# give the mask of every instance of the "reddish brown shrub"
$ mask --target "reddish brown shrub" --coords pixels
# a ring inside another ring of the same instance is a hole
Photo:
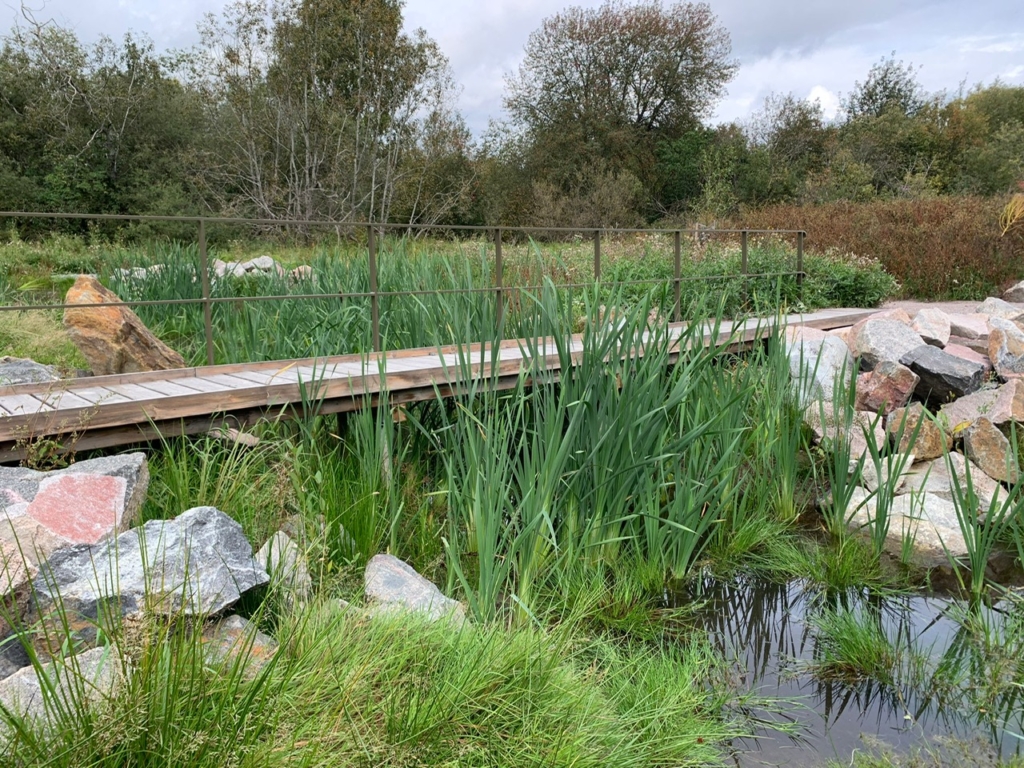
[[[1024,277],[1024,237],[1019,233],[1000,236],[999,217],[1006,200],[974,197],[944,197],[925,200],[894,200],[863,203],[841,202],[809,206],[777,205],[747,212],[737,223],[746,228],[805,229],[808,249],[824,251],[830,248],[876,258],[901,282],[903,296],[910,298],[937,299],[943,298],[964,299],[983,298]]]

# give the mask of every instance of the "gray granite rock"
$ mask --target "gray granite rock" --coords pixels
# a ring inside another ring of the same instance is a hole
[[[994,480],[1014,484],[1018,482],[1020,471],[1008,440],[1002,432],[985,417],[978,419],[964,431],[964,449],[967,456],[986,474]]]
[[[309,601],[312,591],[312,582],[304,554],[296,543],[284,532],[278,531],[264,544],[256,554],[255,559],[270,575],[270,587],[280,598],[286,607],[290,609],[300,608]]]
[[[909,326],[897,320],[889,319],[870,319],[860,324],[855,325],[848,338],[849,347],[854,356],[859,359],[862,367],[867,370],[871,370],[880,362],[884,360],[899,362],[901,358],[914,349],[925,344],[923,338]]]
[[[989,321],[990,334],[988,342],[988,354],[998,374],[1006,380],[1024,374],[1024,330],[1014,322],[998,317],[991,317]]]
[[[822,399],[828,401],[832,401],[837,381],[842,387],[843,377],[849,382],[855,373],[855,363],[847,345],[839,337],[823,335],[819,339],[801,339],[788,345],[787,349],[790,371],[800,404],[805,405],[814,400]]]
[[[935,407],[939,407],[961,396],[975,392],[981,387],[985,374],[985,366],[946,353],[932,345],[922,345],[905,355],[900,361],[921,378],[915,390],[915,396]]]
[[[892,467],[899,466],[901,470],[898,477],[893,478],[890,484],[891,473],[889,469],[890,465],[886,458],[881,458],[880,467],[876,467],[873,460],[869,457],[863,464],[861,470],[861,483],[868,491],[876,491],[879,487],[891,485],[889,490],[896,494],[900,493],[906,484],[907,478],[911,472],[915,458],[913,454],[903,455],[898,454],[892,457]],[[860,462],[851,460],[851,473]]]
[[[951,335],[951,324],[948,315],[940,309],[933,307],[927,307],[920,310],[915,316],[912,323],[912,328],[930,345],[942,348],[947,344]]]
[[[946,418],[947,422],[954,431],[965,428],[980,418],[986,418],[997,426],[1013,422],[1024,423],[1024,380],[1015,379],[997,387],[986,387],[972,394],[960,398],[943,406],[940,411]]]
[[[988,324],[988,316],[981,313],[970,314],[948,313],[951,326],[951,336],[967,340],[987,339],[989,333]]]
[[[993,297],[989,297],[977,308],[976,312],[980,314],[985,314],[991,317],[996,317],[1012,321],[1024,320],[1024,306],[1013,304],[998,298]]]
[[[948,461],[943,457],[914,465],[906,476],[903,488],[896,493],[929,493],[949,501],[953,501],[953,496],[958,486],[963,491],[967,484],[967,474],[969,461],[960,453],[950,452]],[[970,476],[973,489],[980,501],[983,509],[987,509],[989,503],[1000,490],[1000,484],[990,478],[974,464],[970,462]],[[954,482],[950,472],[951,465],[959,486]]]
[[[1024,304],[1024,281],[1021,281],[1005,291],[1002,297],[1003,300],[1011,303]]]
[[[918,567],[929,568],[948,566],[950,557],[963,559],[967,554],[967,547],[953,503],[930,493],[908,493],[892,498],[889,513],[889,526],[884,548],[893,557],[902,558],[905,536],[911,546],[910,562]],[[857,488],[854,494],[848,514],[851,529],[867,535],[877,516],[877,497],[865,489]]]
[[[41,615],[60,605],[68,612],[88,620],[96,619],[99,611],[109,612],[113,609],[124,615],[143,609],[170,615],[213,615],[231,606],[249,589],[268,583],[269,575],[254,559],[251,546],[238,523],[214,507],[197,507],[169,521],[150,521],[111,540],[91,547],[79,546],[58,551],[41,570],[34,583],[36,607]]]
[[[72,717],[84,708],[100,706],[114,698],[122,680],[122,673],[116,649],[108,646],[91,649],[74,656],[49,662],[36,667],[27,666],[0,682],[0,705],[31,726],[44,731],[50,727],[59,724],[54,716],[56,712],[68,712]],[[0,735],[10,736],[10,726],[3,722],[0,726]],[[51,705],[47,708],[44,685],[51,694]]]
[[[870,454],[869,441],[879,450],[883,449],[886,443],[886,438],[881,418],[874,413],[856,411],[849,415],[849,427],[850,457],[855,460],[862,456]],[[825,440],[833,442],[844,437],[847,433],[847,421],[842,413],[837,414],[832,403],[824,401],[810,404],[804,411],[804,422],[811,430],[817,444]]]
[[[378,554],[371,559],[366,567],[364,575],[365,592],[368,599],[376,603],[375,611],[387,613],[402,610],[420,614],[432,621],[448,619],[458,623],[465,621],[465,613],[461,604],[444,596],[436,586],[416,572],[412,567],[392,555]]]
[[[3,356],[0,360],[0,387],[22,384],[43,383],[55,382],[61,380],[52,366],[44,365],[37,363],[33,360]]]
[[[243,664],[243,676],[247,679],[253,679],[272,660],[279,647],[277,641],[272,637],[262,632],[252,623],[236,614],[216,620],[203,631],[202,639],[204,656],[208,664],[215,666],[223,665],[231,668],[238,664]]]

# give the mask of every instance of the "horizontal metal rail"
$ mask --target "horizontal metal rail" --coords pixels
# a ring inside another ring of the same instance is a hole
[[[674,317],[679,322],[681,314],[680,285],[685,282],[707,282],[764,277],[794,277],[801,290],[804,274],[803,264],[805,232],[801,230],[697,229],[569,227],[502,227],[471,225],[410,224],[228,217],[0,211],[0,218],[185,223],[197,226],[201,298],[120,301],[85,305],[60,303],[0,306],[0,313],[39,310],[63,310],[87,307],[128,307],[202,305],[207,364],[214,364],[212,306],[225,303],[330,299],[337,300],[365,298],[370,300],[372,348],[381,351],[379,299],[388,297],[455,294],[494,294],[497,302],[496,322],[501,327],[506,293],[539,290],[544,286],[505,286],[502,250],[503,233],[589,234],[592,238],[594,281],[586,283],[555,283],[556,287],[566,289],[584,288],[596,284],[612,287],[667,284],[674,285]],[[370,288],[369,292],[293,294],[262,296],[213,296],[207,245],[207,227],[216,224],[332,228],[365,232]],[[494,285],[489,287],[384,291],[378,290],[378,255],[377,232],[430,231],[476,232],[483,235],[485,242],[493,240],[495,258]],[[602,235],[639,234],[668,234],[673,237],[674,274],[673,278],[620,281],[602,281]],[[740,274],[681,277],[681,238],[683,234],[712,238],[724,235],[741,235],[742,264]],[[748,273],[748,242],[751,235],[796,236],[796,270],[791,272]]]

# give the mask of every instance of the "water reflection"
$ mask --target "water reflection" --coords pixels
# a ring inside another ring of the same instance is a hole
[[[736,745],[740,765],[820,765],[827,757],[849,762],[854,750],[863,749],[862,735],[873,736],[900,752],[940,735],[968,739],[983,736],[1005,756],[1024,751],[1019,734],[1024,734],[1024,660],[1024,632],[1019,607],[1014,614],[996,606],[972,615],[954,601],[937,597],[903,595],[889,598],[863,591],[828,593],[798,581],[782,584],[748,576],[728,583],[709,578],[692,583],[680,601],[704,600],[698,623],[731,664],[736,688],[778,701],[748,714],[763,723],[753,738]],[[823,651],[812,620],[824,610],[849,610],[874,623],[898,652],[891,685],[872,679],[853,681],[823,679],[811,670]],[[792,738],[781,735],[772,725],[798,724],[801,735]]]

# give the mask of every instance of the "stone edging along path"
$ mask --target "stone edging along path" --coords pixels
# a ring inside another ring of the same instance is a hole
[[[848,327],[825,332],[797,327],[786,332],[790,369],[802,396],[806,421],[818,440],[836,438],[847,421],[834,412],[833,397],[844,371],[857,386],[850,439],[853,460],[866,456],[862,481],[848,513],[855,528],[872,523],[878,483],[869,451],[869,440],[880,450],[907,454],[904,476],[885,483],[893,493],[887,551],[898,556],[902,550],[904,530],[914,536],[913,562],[926,568],[947,565],[950,557],[963,557],[968,551],[952,499],[957,482],[964,487],[968,473],[984,510],[993,498],[1022,480],[1009,439],[1013,433],[1024,434],[1024,281],[999,298],[939,305],[899,301]],[[905,427],[899,443],[895,444],[900,423]]]

